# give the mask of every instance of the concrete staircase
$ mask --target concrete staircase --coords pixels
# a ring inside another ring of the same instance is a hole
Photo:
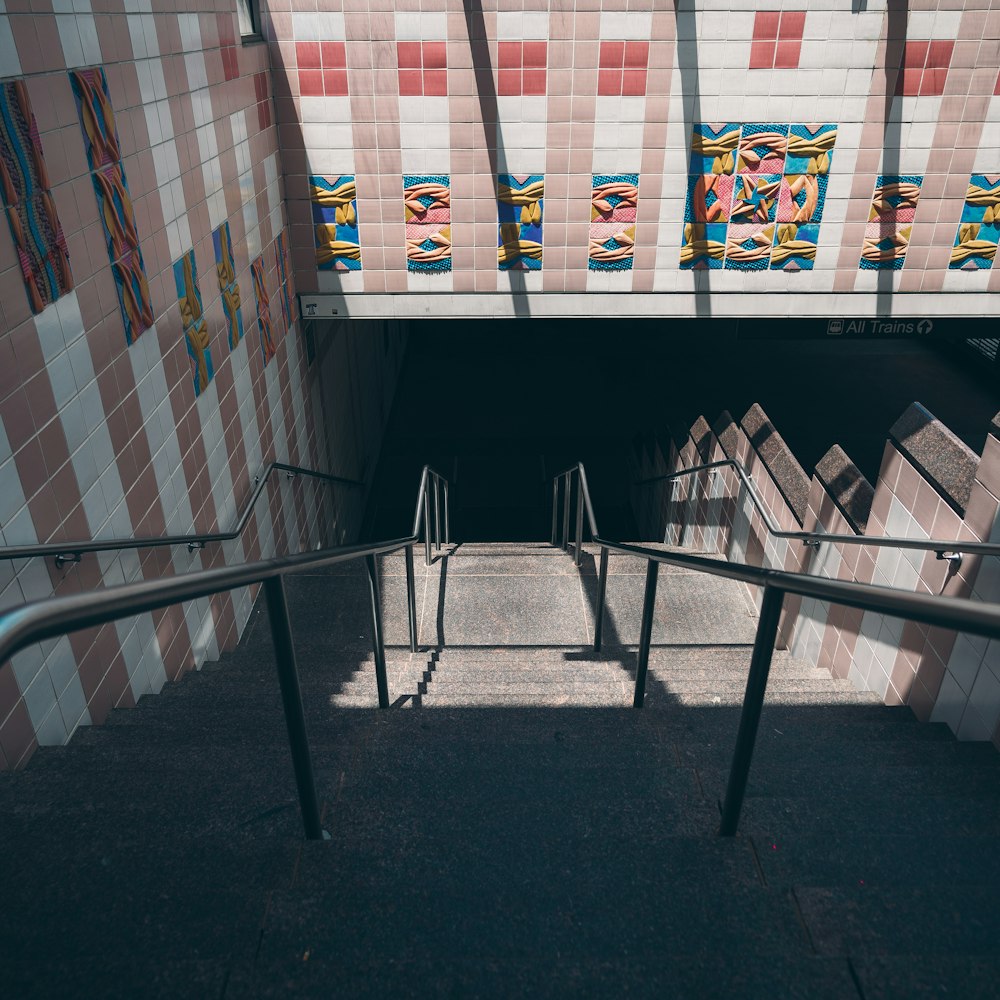
[[[421,653],[407,650],[403,558],[381,561],[393,710],[377,711],[364,575],[357,565],[288,580],[288,593],[327,842],[303,843],[265,612],[259,610],[239,650],[59,748],[42,749],[25,771],[0,777],[1,958],[5,996],[420,997],[718,996],[840,998],[994,996],[1000,970],[1000,760],[991,746],[956,743],[944,726],[920,726],[907,709],[886,708],[782,652],[776,653],[740,835],[723,841],[716,833],[754,630],[753,604],[741,585],[662,568],[645,709],[630,708],[644,569],[642,560],[612,556],[604,651],[591,652],[597,552],[588,547],[580,570],[558,548],[535,544],[460,546],[428,568],[417,565]]]

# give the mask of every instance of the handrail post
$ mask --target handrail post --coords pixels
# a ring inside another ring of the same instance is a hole
[[[436,551],[440,551],[442,534],[441,527],[441,516],[440,493],[439,478],[436,473],[433,478],[434,509],[435,531],[435,547]]]
[[[558,505],[560,476],[554,476],[553,481],[552,516],[551,544],[554,548],[558,542]]]
[[[425,482],[424,493],[424,508],[423,512],[424,530],[425,564],[428,567],[432,565],[432,549],[431,530],[430,507],[430,491],[429,484]]]
[[[451,541],[449,501],[449,484],[447,479],[442,479],[443,498],[444,508],[444,545],[450,545]]]
[[[571,472],[567,472],[564,481],[563,512],[562,539],[561,548],[567,551],[569,543],[569,528],[572,480]]]
[[[750,769],[785,592],[778,588],[766,584],[764,591],[755,641],[753,649],[733,759],[724,802],[719,833],[723,836],[733,836],[737,830]]]
[[[602,644],[603,626],[604,613],[606,598],[608,563],[609,554],[607,546],[602,546],[598,579],[598,589],[595,613],[594,652],[600,652]]]
[[[276,659],[278,677],[305,835],[309,840],[322,840],[323,834],[298,678],[294,646],[282,576],[273,576],[264,581],[264,589]]]
[[[575,554],[575,564],[578,568],[581,564],[582,554],[583,521],[584,513],[584,498],[583,481],[582,477],[578,472],[577,507],[576,511]]]
[[[647,564],[647,568],[637,665],[633,706],[640,709],[644,704],[646,679],[653,621],[659,562],[650,558]]]
[[[389,701],[386,670],[383,627],[381,605],[381,599],[376,558],[373,554],[366,557],[366,562],[370,585],[373,633],[373,645],[379,708],[384,709],[389,708]]]
[[[405,559],[407,590],[408,618],[410,643],[410,652],[417,652],[418,646],[418,634],[416,605],[414,560],[413,545],[411,544],[405,547]]]

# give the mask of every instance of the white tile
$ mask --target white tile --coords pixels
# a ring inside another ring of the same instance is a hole
[[[965,635],[959,635],[956,640],[955,645],[947,665],[948,670],[953,676],[956,682],[966,694],[971,693],[983,660],[983,656],[969,641]]]
[[[71,14],[57,14],[55,18],[64,56],[65,63],[68,69],[86,65],[76,17]]]
[[[78,28],[81,42],[84,64],[89,65],[99,64],[103,61],[96,23],[93,16],[86,15],[78,16]]]
[[[944,722],[951,728],[953,732],[957,732],[968,701],[968,697],[955,680],[950,672],[946,672],[932,713],[930,721],[935,722]]]
[[[4,72],[14,76],[21,76],[21,67],[8,16],[4,13],[0,18],[0,65],[5,67]]]
[[[602,11],[600,21],[600,39],[605,40],[627,39],[634,40],[647,40],[651,37],[652,25],[652,13],[635,11]]]

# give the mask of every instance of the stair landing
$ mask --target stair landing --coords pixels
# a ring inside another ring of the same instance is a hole
[[[992,747],[954,742],[945,727],[920,725],[908,711],[848,699],[790,656],[777,656],[739,836],[725,840],[714,836],[739,714],[738,696],[755,620],[744,595],[688,590],[683,574],[664,572],[647,710],[627,708],[636,621],[628,583],[642,593],[641,567],[615,560],[613,615],[618,641],[597,658],[585,648],[541,642],[528,606],[544,580],[557,581],[568,621],[544,628],[586,631],[589,575],[559,552],[472,550],[420,571],[423,652],[390,649],[390,674],[411,710],[384,711],[337,702],[372,677],[364,579],[355,569],[296,579],[288,588],[318,789],[329,841],[303,844],[266,620],[260,613],[237,651],[59,748],[42,749],[23,772],[0,776],[1,953],[5,995],[16,997],[569,997],[588,996],[785,998],[993,997],[1000,972],[1000,760]],[[513,586],[503,592],[517,624],[461,620],[483,604],[490,573],[470,572],[507,560]],[[401,563],[383,564],[389,637],[406,640]],[[547,682],[570,678],[594,702],[560,703]],[[490,649],[491,628],[522,635],[519,648]],[[715,644],[680,641],[707,620]],[[433,645],[440,627],[467,642]]]

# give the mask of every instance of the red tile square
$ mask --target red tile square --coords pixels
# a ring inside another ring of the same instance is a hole
[[[797,68],[799,64],[799,60],[801,47],[801,41],[797,40],[793,41],[778,40],[774,61],[774,68]]]
[[[348,85],[348,75],[346,69],[329,69],[323,71],[325,92],[326,96],[349,96]]]
[[[503,96],[517,96],[521,94],[521,88],[522,82],[521,75],[521,71],[518,67],[517,69],[498,69],[498,95]]]
[[[622,93],[625,96],[645,96],[646,91],[647,73],[645,69],[626,69],[623,74]]]
[[[647,41],[636,41],[634,40],[625,42],[624,55],[624,65],[626,69],[640,69],[645,70],[648,64],[649,44]]]
[[[904,49],[904,66],[910,68],[917,67],[921,68],[925,65],[929,45],[929,41],[915,41],[907,40]]]
[[[993,93],[995,97],[996,96],[1000,95],[1000,72],[998,74]]]
[[[299,70],[299,87],[301,96],[324,96],[323,75],[322,70]]]
[[[754,69],[773,69],[776,46],[777,42],[770,40],[757,41],[751,42],[749,68]]]
[[[928,68],[923,71],[919,91],[919,96],[939,96],[943,94],[944,89],[948,72],[948,68]]]
[[[545,68],[547,61],[547,42],[536,40],[534,41],[525,41],[523,44],[523,66],[526,68]]]
[[[321,42],[321,53],[323,69],[339,69],[346,68],[346,46],[344,42],[337,41]]]
[[[423,84],[424,96],[447,96],[448,92],[447,81],[447,71],[440,69],[435,69],[431,70],[425,70],[423,74]]]
[[[605,96],[620,96],[622,92],[623,71],[620,69],[600,69],[598,76],[598,95]]]
[[[785,11],[781,13],[778,36],[779,40],[801,40],[803,36],[806,11]]]
[[[918,96],[920,92],[921,82],[924,71],[920,68],[904,68],[897,79],[897,87],[896,92],[897,96]]]
[[[430,69],[439,70],[447,69],[447,43],[444,41],[426,41],[422,43],[423,59],[423,68],[426,70]]]
[[[545,95],[546,91],[546,70],[543,68],[526,68],[523,73],[523,78],[522,93],[529,96],[536,95]]]
[[[937,40],[929,42],[926,64],[926,68],[942,68],[947,69],[950,65],[954,48],[954,41],[950,40]]]
[[[397,42],[397,55],[398,65],[400,69],[419,69],[421,66],[421,42],[409,41],[407,42]]]
[[[520,69],[522,65],[522,43],[517,41],[500,41],[498,44],[498,65],[500,70],[508,69]]]
[[[753,41],[770,40],[777,39],[778,35],[780,12],[760,11],[755,14]]]
[[[297,66],[301,69],[317,69],[321,67],[321,54],[319,42],[297,42],[295,46]]]
[[[423,94],[422,75],[420,69],[399,69],[399,90],[400,96],[420,96]]]
[[[624,53],[625,45],[624,41],[604,41],[600,42],[599,63],[600,69],[621,69],[624,65]]]

